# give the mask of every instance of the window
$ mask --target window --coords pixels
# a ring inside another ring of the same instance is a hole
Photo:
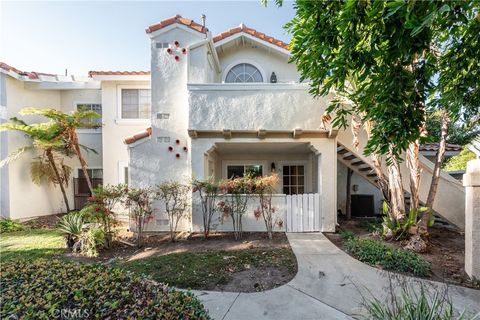
[[[304,165],[283,165],[283,193],[291,195],[292,194],[303,194],[305,190],[305,180]]]
[[[228,165],[227,168],[227,178],[233,178],[242,177],[245,175],[249,174],[254,177],[261,176],[263,175],[263,166],[261,165]]]
[[[124,169],[124,179],[123,183],[126,185],[128,185],[129,181],[128,180],[128,166],[126,166],[122,169]]]
[[[93,111],[97,112],[100,116],[100,118],[95,119],[91,119],[89,122],[90,124],[95,125],[101,126],[102,122],[101,115],[102,117],[102,105],[97,103],[78,103],[77,102],[76,107],[78,111]]]
[[[103,177],[103,169],[92,169],[88,168],[86,170],[88,174],[91,179],[102,179]],[[82,169],[78,169],[78,177],[82,179],[82,178],[86,178]]]
[[[254,66],[250,64],[246,63],[241,63],[231,68],[226,77],[225,80],[226,83],[236,83],[257,82],[263,82],[263,78],[261,72]]]
[[[121,119],[150,119],[151,101],[151,94],[150,89],[121,89]]]

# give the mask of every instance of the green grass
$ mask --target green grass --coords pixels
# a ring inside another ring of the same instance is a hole
[[[232,274],[238,272],[246,270],[249,266],[258,268],[265,267],[272,267],[283,268],[291,272],[295,272],[296,266],[296,259],[291,249],[253,249],[234,251],[215,251],[193,252],[175,253],[126,262],[123,267],[136,273],[148,275],[157,281],[183,288],[200,289],[212,288],[216,285],[226,284],[231,280]]]
[[[0,234],[0,257],[2,261],[17,259],[34,259],[43,257],[47,258],[53,255],[64,252],[64,243],[62,235],[59,231],[51,229],[33,229],[27,230]]]
[[[419,255],[401,248],[394,248],[387,245],[380,241],[371,239],[365,239],[354,237],[346,240],[345,244],[346,250],[361,261],[374,266],[380,266],[387,270],[413,274],[413,275],[423,277],[427,276],[430,272],[430,263],[420,256]]]

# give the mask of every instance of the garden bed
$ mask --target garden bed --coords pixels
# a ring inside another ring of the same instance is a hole
[[[464,235],[450,227],[436,224],[429,229],[430,235],[430,243],[429,252],[417,255],[430,263],[430,271],[426,278],[432,280],[468,287],[469,288],[480,289],[480,283],[470,280],[464,269]],[[340,225],[340,232],[333,234],[326,234],[327,237],[342,250],[346,251],[346,241],[345,236],[347,232],[361,238],[382,240],[377,236],[372,233],[379,224],[373,220],[358,218],[347,221],[339,221]],[[394,248],[401,248],[403,243],[395,241],[387,242],[381,241],[385,244]],[[406,274],[414,276],[410,272]]]
[[[245,292],[253,292],[271,289],[286,283],[292,279],[296,273],[297,267],[296,259],[284,233],[275,233],[273,239],[269,240],[266,233],[244,233],[242,241],[234,241],[232,233],[213,233],[208,240],[203,240],[203,235],[198,233],[190,234],[172,243],[167,233],[145,235],[144,246],[139,248],[116,242],[113,248],[101,251],[98,257],[90,258],[71,253],[67,253],[62,256],[78,261],[87,262],[109,262],[141,274],[150,275],[154,280],[182,288]],[[124,234],[122,240],[134,243],[134,239],[130,238],[128,234]]]

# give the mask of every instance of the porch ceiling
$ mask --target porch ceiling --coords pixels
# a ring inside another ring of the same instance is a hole
[[[233,142],[225,143],[221,142],[215,144],[215,149],[218,153],[223,154],[233,154],[246,153],[253,154],[251,153],[272,154],[276,154],[280,153],[285,154],[308,154],[312,152],[311,148],[309,143],[301,142],[270,142],[248,143],[237,143]]]

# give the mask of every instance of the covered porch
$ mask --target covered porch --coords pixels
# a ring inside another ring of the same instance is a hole
[[[277,218],[281,222],[274,231],[301,232],[334,231],[336,221],[336,193],[335,178],[336,174],[335,139],[322,137],[309,141],[298,139],[267,139],[263,140],[253,139],[219,139],[212,138],[206,139],[198,138],[192,140],[192,174],[195,178],[202,179],[210,178],[216,181],[250,174],[254,176],[269,175],[274,173],[278,174],[279,180],[272,202],[275,207]],[[266,231],[262,218],[256,219],[253,212],[259,207],[259,200],[253,197],[249,201],[247,210],[243,223],[244,231]],[[192,210],[192,226],[193,230],[201,229],[201,210],[195,200]],[[227,220],[217,224],[216,231],[231,231],[231,221]]]

